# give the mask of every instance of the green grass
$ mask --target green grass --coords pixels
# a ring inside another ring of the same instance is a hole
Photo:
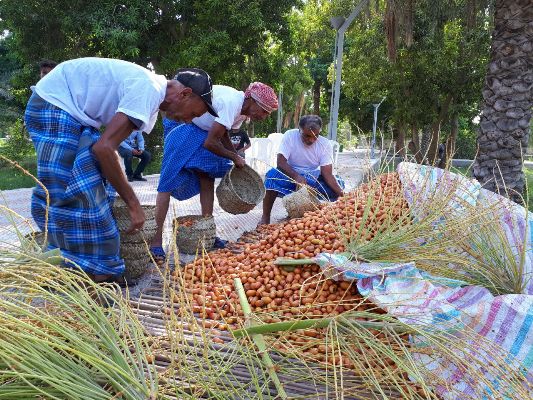
[[[143,174],[145,175],[158,174],[160,173],[162,160],[162,154],[158,154],[156,155],[152,154],[153,158],[146,168]],[[136,165],[135,162],[133,167],[134,169]]]
[[[33,187],[36,185],[34,180],[16,168],[3,162],[0,162],[0,190],[8,190]],[[144,172],[144,175],[156,174],[160,173],[162,157],[163,156],[157,155],[150,163]],[[34,175],[36,175],[36,163],[34,157],[28,157],[28,158],[20,162],[20,165]],[[135,159],[133,167],[134,169],[138,162]]]
[[[19,169],[4,162],[0,162],[0,190],[8,190],[33,187],[36,185],[35,181],[30,176],[26,175]],[[36,175],[36,164],[35,159],[32,157],[19,162],[20,165],[34,175]]]

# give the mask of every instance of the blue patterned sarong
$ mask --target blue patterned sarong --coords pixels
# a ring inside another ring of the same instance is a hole
[[[176,123],[164,119],[163,124],[165,132],[164,150],[158,192],[170,192],[172,196],[178,200],[186,200],[200,193],[200,183],[195,171],[201,171],[206,173],[212,178],[221,178],[227,173],[233,164],[231,160],[218,156],[204,148],[203,145],[207,137],[207,131],[201,129],[194,124]]]
[[[278,169],[272,168],[266,173],[265,180],[265,186],[266,190],[272,190],[278,192],[278,197],[283,197],[295,191],[297,185],[293,180]],[[312,173],[303,175],[306,179],[308,185],[317,191],[320,199],[323,200],[334,201],[338,198],[334,191],[330,188],[321,175],[315,177]],[[339,176],[335,176],[338,183],[341,188],[344,189],[345,185],[344,181]]]
[[[99,131],[92,127],[83,126],[68,113],[33,94],[28,103],[25,114],[25,123],[37,153],[37,177],[49,192],[50,203],[47,211],[46,192],[40,185],[36,186],[33,191],[31,209],[32,215],[40,230],[48,230],[49,248],[60,248],[63,256],[68,260],[67,266],[78,266],[88,273],[102,275],[107,274],[118,275],[124,273],[124,263],[120,256],[120,242],[119,231],[111,209],[115,193],[113,188],[105,183],[96,160],[91,151],[92,145],[99,139]],[[48,225],[45,224],[45,215],[48,210]]]

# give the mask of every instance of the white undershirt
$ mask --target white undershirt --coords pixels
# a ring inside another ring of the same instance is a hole
[[[333,164],[333,159],[332,148],[331,144],[327,138],[321,136],[310,146],[306,145],[302,140],[299,129],[292,129],[285,132],[278,153],[283,155],[287,160],[288,164],[299,174],[306,174],[310,173],[314,175],[318,176],[320,171],[320,167]]]
[[[157,119],[159,107],[165,97],[167,80],[164,76],[155,74],[147,69],[132,63],[120,60],[100,58],[80,58],[61,63],[36,84],[35,91],[40,97],[67,112],[84,125],[99,128],[103,125],[107,125],[116,113],[121,112],[143,123],[139,129],[147,133],[151,131]]]
[[[213,85],[212,103],[214,109],[217,113],[219,117],[214,117],[212,114],[206,113],[199,117],[193,119],[192,122],[200,128],[209,132],[215,121],[222,125],[228,130],[233,129],[238,129],[246,117],[240,115],[244,101],[244,93],[228,86],[218,85]]]

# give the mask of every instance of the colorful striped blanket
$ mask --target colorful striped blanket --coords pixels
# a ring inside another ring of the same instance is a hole
[[[493,296],[488,289],[480,286],[467,286],[465,282],[433,276],[419,270],[413,262],[403,264],[350,262],[344,255],[321,254],[314,258],[331,278],[343,280],[357,280],[357,286],[361,294],[399,320],[424,329],[438,330],[450,333],[450,340],[463,340],[468,344],[459,355],[462,360],[472,360],[470,367],[476,370],[475,374],[467,372],[458,360],[444,355],[431,356],[423,351],[413,357],[425,373],[425,382],[431,382],[437,394],[445,399],[486,398],[516,398],[515,388],[505,386],[504,371],[498,369],[493,362],[497,359],[523,376],[525,391],[530,391],[533,384],[533,285],[531,277],[533,269],[533,256],[532,245],[533,219],[524,208],[497,194],[484,190],[477,181],[435,168],[402,162],[398,168],[405,195],[415,218],[422,218],[432,196],[440,191],[456,193],[449,200],[450,211],[458,213],[466,212],[467,206],[492,207],[506,235],[498,239],[508,241],[507,247],[513,249],[516,262],[522,265],[524,289],[522,294],[514,294]],[[412,335],[411,340],[414,345],[423,348],[431,345],[423,335]]]

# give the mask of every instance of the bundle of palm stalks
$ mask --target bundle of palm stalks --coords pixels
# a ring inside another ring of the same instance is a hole
[[[0,385],[0,398],[108,399],[113,398],[142,399],[156,399],[158,391],[157,375],[148,360],[149,350],[143,329],[129,308],[125,307],[121,293],[110,286],[97,286],[84,274],[73,270],[60,268],[38,260],[27,259],[22,263],[7,259],[7,254],[2,252],[3,260],[0,270]]]

